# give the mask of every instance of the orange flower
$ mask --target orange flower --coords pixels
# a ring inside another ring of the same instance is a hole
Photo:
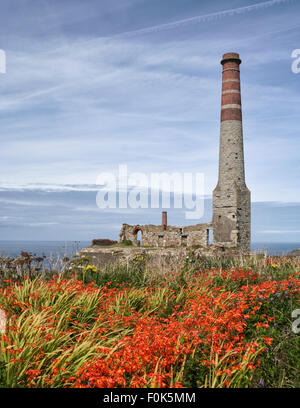
[[[265,342],[267,345],[271,345],[274,339],[269,337],[263,336],[263,338]]]

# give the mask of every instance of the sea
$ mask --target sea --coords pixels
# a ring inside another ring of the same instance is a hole
[[[7,257],[16,257],[20,255],[21,251],[25,251],[37,256],[43,256],[55,258],[71,257],[79,253],[81,249],[91,245],[91,241],[10,241],[0,240],[0,256]],[[251,246],[251,251],[258,253],[266,253],[270,255],[285,255],[296,249],[300,249],[300,242],[287,243],[253,242]]]
[[[46,256],[48,258],[53,258],[55,259],[67,257],[71,257],[79,253],[81,249],[91,245],[91,241],[36,241],[38,240],[30,241],[18,241],[0,240],[0,256],[5,257],[18,257],[22,251],[30,253],[38,257]]]

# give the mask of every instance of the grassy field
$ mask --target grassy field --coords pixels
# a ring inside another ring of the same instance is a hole
[[[300,334],[291,328],[295,318],[291,313],[299,307],[300,273],[300,258],[271,258],[260,255],[232,259],[206,258],[198,260],[188,257],[183,268],[167,273],[152,272],[137,265],[129,270],[122,269],[99,271],[85,259],[66,260],[58,275],[50,268],[46,269],[42,260],[25,254],[17,260],[0,258],[0,306],[7,314],[6,332],[0,335],[0,387],[221,387],[300,387]]]

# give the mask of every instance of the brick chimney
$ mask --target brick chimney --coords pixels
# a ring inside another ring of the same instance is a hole
[[[162,213],[162,226],[165,231],[167,228],[167,213],[168,212],[164,211]]]
[[[240,89],[240,73],[239,66],[241,62],[239,54],[233,53],[228,53],[223,55],[221,63],[223,65],[222,76],[221,120],[220,150],[219,161],[219,183],[226,187],[234,181],[239,185],[245,185],[244,162],[242,123],[241,94]]]
[[[222,72],[221,124],[220,129],[219,172],[218,183],[213,193],[213,212],[214,244],[219,244],[227,246],[237,246],[242,248],[246,251],[250,250],[250,192],[245,183],[244,156],[242,118],[241,96],[240,87],[240,68],[241,60],[238,53],[229,52],[223,55],[221,62],[223,67]]]

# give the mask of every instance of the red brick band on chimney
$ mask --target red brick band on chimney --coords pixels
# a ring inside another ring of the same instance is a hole
[[[224,54],[221,63],[223,65],[222,80],[222,90],[221,113],[221,121],[232,120],[237,120],[242,121],[241,99],[240,88],[240,75],[239,66],[241,62],[239,54],[235,53],[228,53]]]

